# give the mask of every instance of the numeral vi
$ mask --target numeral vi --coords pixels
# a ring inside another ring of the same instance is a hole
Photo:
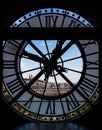
[[[50,113],[51,114],[55,114],[55,100],[51,100],[53,101],[49,100],[48,105],[46,110],[46,114]]]

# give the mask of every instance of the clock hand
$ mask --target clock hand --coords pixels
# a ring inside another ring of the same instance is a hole
[[[47,77],[45,78],[48,79],[49,76],[51,71],[54,70],[54,67],[56,66],[52,65],[52,68],[50,64],[50,62],[48,62],[47,66],[44,67],[9,103],[10,106],[16,100],[26,91],[30,89],[31,85],[33,85],[35,81],[36,82],[45,72],[49,72]],[[50,70],[48,71],[48,70]],[[47,70],[47,71],[46,71]],[[49,71],[50,71],[50,72]]]
[[[50,63],[51,64],[52,64],[50,68],[47,70],[46,69],[45,77],[45,81],[47,79],[53,70],[55,70],[56,66],[57,67],[59,71],[57,72],[61,71],[62,72],[66,72],[68,71],[64,68],[59,66],[57,66],[57,59],[61,57],[76,41],[77,40],[71,40],[62,50],[62,45],[64,44],[65,40],[60,40],[59,43],[53,51],[52,53],[52,57],[50,59],[48,64],[47,65]]]
[[[23,55],[24,55],[35,61],[42,63],[46,62],[40,57],[34,54],[30,53],[26,51],[23,51]]]
[[[32,43],[32,41],[28,41],[28,42],[32,47],[35,51],[36,49],[36,51],[43,59],[47,61],[48,59],[42,52],[41,50]]]
[[[45,79],[43,80],[46,80],[52,72],[57,65],[57,57],[60,52],[62,48],[63,43],[64,45],[65,40],[60,40],[58,43],[58,44],[54,50],[52,52],[52,57],[51,57],[49,62],[54,64],[49,68],[48,69],[47,71],[46,69],[45,75]]]
[[[62,48],[63,43],[64,45],[65,40],[60,40],[58,43],[58,44],[54,50],[52,52],[52,57],[50,59],[48,64],[51,63],[51,64],[54,63],[53,64],[47,71],[46,69],[45,77],[45,81],[47,79],[54,69],[57,64],[57,57],[60,52]],[[55,61],[53,61],[53,60],[54,60]]]
[[[63,67],[59,65],[59,66],[56,65],[52,68],[51,66],[47,71],[46,69],[45,76],[45,80],[44,78],[45,82],[47,78],[48,80],[48,78],[54,69],[57,67],[60,72],[67,72],[66,68]]]
[[[66,40],[60,40],[60,42],[57,47],[53,50],[53,54],[51,60],[53,61],[55,61],[63,55],[72,45],[76,43],[76,40],[71,40],[62,50],[62,46],[60,45],[64,44],[64,41]],[[52,60],[52,59],[53,59],[54,60]]]
[[[55,56],[57,56],[60,52],[62,48],[63,43],[64,45],[65,40],[60,40],[58,44],[55,49],[54,49],[52,53],[52,57]]]
[[[52,67],[48,64],[50,64],[49,61],[44,62],[46,61],[44,60],[40,57],[31,53],[27,52],[28,51],[23,51],[23,55],[24,55],[35,61],[42,63],[46,66],[44,67],[49,66],[51,67],[47,67],[45,74],[45,79],[43,80],[46,80],[49,76],[52,71]]]

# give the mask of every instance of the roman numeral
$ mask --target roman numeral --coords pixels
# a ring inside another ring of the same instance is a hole
[[[7,83],[9,89],[12,94],[14,94],[20,91],[21,89],[22,91],[22,87],[18,79],[15,79],[11,81],[12,82]]]
[[[25,101],[27,102],[23,105],[29,108],[30,110],[31,106],[31,105],[33,101],[34,96],[33,95],[27,100],[29,101]]]
[[[82,83],[79,87],[79,89],[86,98],[89,98],[90,96],[93,92],[97,83],[96,83],[91,80],[87,78],[85,78]]]
[[[70,25],[69,23],[68,27],[80,27],[81,25],[75,21],[73,20],[71,20]]]
[[[51,114],[55,114],[55,100],[51,100],[53,101],[49,100],[48,105],[46,110],[46,114],[50,113]]]
[[[99,61],[87,61],[86,64],[87,62],[87,67],[86,65],[87,69],[99,69]]]
[[[48,15],[50,16],[45,16],[46,22],[45,20],[46,24],[45,26],[48,27],[56,27],[56,23],[58,18],[58,16]]]
[[[12,45],[18,48],[20,44],[17,40],[9,40],[8,42]]]
[[[80,105],[77,99],[74,94],[72,94],[66,97],[66,101],[68,109],[68,111],[70,111],[76,108]]]
[[[10,61],[5,60],[7,61],[3,61],[3,67],[7,69],[11,69],[15,68],[15,62],[13,61],[8,60]]]
[[[93,44],[97,44],[95,42],[95,40],[89,40],[89,41],[83,44],[82,45],[84,49],[88,46]]]

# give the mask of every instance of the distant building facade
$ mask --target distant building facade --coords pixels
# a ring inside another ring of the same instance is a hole
[[[35,82],[34,83],[31,87],[33,91],[39,94],[43,94],[47,96],[56,96],[60,94],[58,93],[62,94],[66,93],[72,89],[72,87],[67,83],[57,83],[57,86],[56,83],[50,82],[45,83],[47,82],[42,80],[38,80]],[[33,79],[33,75],[29,75],[29,78],[26,78],[24,79],[27,84]]]

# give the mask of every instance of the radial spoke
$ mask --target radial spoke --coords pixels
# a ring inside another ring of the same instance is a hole
[[[59,71],[57,67],[56,70],[65,81],[67,81],[74,89],[74,84],[63,74],[60,70]]]
[[[42,74],[46,71],[46,68],[45,68],[39,72],[26,86],[13,98],[10,102],[10,104],[11,104],[16,100],[25,92],[30,89],[31,85],[40,78]]]
[[[45,94],[45,92],[47,87],[48,79],[47,77],[47,81],[46,81],[44,90],[42,96],[44,96]],[[42,97],[40,103],[38,111],[38,115],[39,114],[43,100],[43,97]]]
[[[43,95],[45,95],[45,91],[46,91],[48,81],[49,77],[48,77],[46,81],[45,86],[43,93]]]
[[[49,50],[46,39],[45,41],[46,49],[50,60],[50,54]]]
[[[33,48],[35,50],[41,55],[44,60],[48,60],[46,56],[34,45],[30,40],[29,43]]]
[[[75,60],[83,57],[79,56],[78,57],[72,58],[71,59],[63,60],[63,62],[67,62],[70,61]],[[57,64],[62,63],[62,61],[56,63],[59,63]]]
[[[54,71],[53,72],[54,78],[56,86],[57,86],[58,93],[60,96],[60,91],[59,90],[57,81]]]
[[[61,106],[64,114],[65,114],[65,112],[63,104],[61,97],[61,95],[58,87],[57,80],[55,76],[55,73],[53,71],[55,81],[57,88],[60,99]]]
[[[65,69],[78,73],[83,73],[81,71],[73,70],[75,69],[63,68]]]
[[[19,72],[19,74],[23,74],[23,73],[30,72],[30,71],[35,71],[35,70],[38,70],[41,69],[41,67],[37,67],[38,68],[30,69],[25,71]],[[43,68],[43,67],[42,68]]]
[[[38,68],[30,69],[25,71],[21,71],[17,73],[19,74],[22,74],[28,72],[41,69],[42,68],[44,67],[39,67]],[[11,74],[3,77],[4,78],[16,75],[16,72],[15,74]]]

